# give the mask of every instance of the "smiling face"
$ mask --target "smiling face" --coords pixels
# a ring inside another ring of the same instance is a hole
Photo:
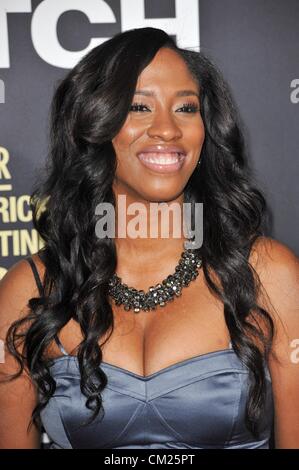
[[[113,138],[112,143],[116,153],[117,161],[117,168],[113,187],[117,194],[125,194],[129,199],[148,202],[156,202],[182,200],[183,191],[199,160],[205,134],[203,121],[200,114],[199,87],[189,71],[185,62],[175,51],[168,48],[162,48],[157,53],[152,61],[139,75],[132,105],[125,122],[118,134]]]

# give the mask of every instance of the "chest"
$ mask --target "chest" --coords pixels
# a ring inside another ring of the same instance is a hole
[[[126,311],[121,306],[117,306],[112,302],[114,325],[113,331],[107,331],[100,342],[103,355],[103,361],[117,366],[142,376],[147,376],[173,364],[198,355],[228,348],[230,339],[223,315],[223,304],[207,289],[202,273],[195,281],[182,290],[182,295],[162,307],[147,312],[141,311],[137,313]],[[82,339],[79,326],[75,321],[70,321],[60,333],[60,339],[66,351],[70,354]]]

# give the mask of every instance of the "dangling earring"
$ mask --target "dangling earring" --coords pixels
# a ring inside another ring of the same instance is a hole
[[[197,164],[197,167],[200,167],[201,161],[201,160],[200,158]]]

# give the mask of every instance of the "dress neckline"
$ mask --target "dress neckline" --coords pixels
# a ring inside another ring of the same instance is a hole
[[[109,368],[121,373],[132,376],[137,379],[142,381],[146,381],[157,376],[162,375],[170,370],[178,368],[198,360],[203,360],[211,358],[218,355],[234,354],[237,357],[235,352],[233,348],[227,348],[225,349],[217,350],[202,354],[197,355],[177,362],[161,369],[146,376],[141,375],[129,370],[113,364],[108,362],[102,361],[100,367]],[[61,361],[66,360],[71,360],[77,363],[78,359],[76,355],[66,355],[65,355],[54,358],[51,359],[51,363],[50,367]]]

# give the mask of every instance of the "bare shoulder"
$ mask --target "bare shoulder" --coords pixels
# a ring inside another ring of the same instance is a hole
[[[281,303],[289,301],[295,301],[298,294],[299,280],[299,259],[293,251],[286,245],[272,238],[266,237],[259,237],[253,245],[250,257],[250,262],[257,273],[263,286],[272,300]],[[290,296],[289,300],[286,296]]]
[[[262,237],[257,239],[252,249],[250,262],[260,278],[261,290],[259,294],[259,304],[266,309],[273,319],[275,328],[275,338],[273,350],[280,358],[288,356],[290,351],[290,345],[293,339],[299,338],[299,260],[295,253],[283,243],[268,237]]]
[[[270,372],[273,392],[275,413],[275,448],[299,448],[299,404],[298,399],[299,377],[299,260],[295,253],[284,244],[273,239],[263,238],[257,240],[251,254],[254,267],[260,278],[262,286],[270,300],[265,304],[259,301],[259,305],[265,306],[274,323],[274,338],[268,362],[268,367]]]
[[[11,266],[6,273],[0,282],[0,328],[3,329],[3,323],[12,322],[21,316],[27,309],[27,304],[30,298],[39,296],[39,293],[32,269],[28,261],[24,258]],[[35,264],[39,274],[42,280],[44,273],[44,267],[42,262],[37,254],[33,254],[32,258]]]
[[[11,266],[0,282],[0,338],[4,345],[4,359],[0,365],[0,406],[1,410],[0,431],[0,448],[40,448],[40,432],[34,424],[29,432],[27,428],[33,411],[38,402],[38,395],[36,387],[31,378],[25,363],[22,371],[19,365],[7,344],[7,334],[10,327],[18,321],[26,317],[29,312],[28,302],[31,298],[39,295],[32,269],[26,259],[22,259]],[[19,353],[23,353],[22,348],[23,344],[18,341],[13,341],[14,347]],[[12,380],[1,381],[8,374],[20,374]],[[42,267],[34,255],[33,256],[42,274]],[[16,335],[9,335],[9,344],[12,345],[12,339]],[[24,333],[23,327],[17,329],[17,333]]]
[[[251,259],[255,264],[255,268],[260,270],[261,274],[268,272],[269,270],[283,269],[283,274],[291,273],[298,268],[299,259],[293,251],[286,245],[279,241],[269,237],[258,237],[252,248]]]

